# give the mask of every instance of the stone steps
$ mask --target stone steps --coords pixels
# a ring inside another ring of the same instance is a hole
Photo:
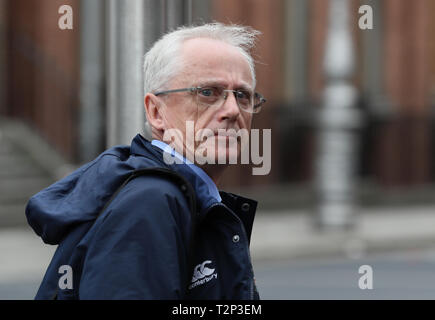
[[[0,178],[17,177],[24,177],[33,176],[38,177],[47,175],[36,163],[27,157],[22,155],[12,154],[0,154]]]
[[[20,202],[21,203],[10,204],[6,204],[0,203],[0,228],[6,228],[17,227],[27,225],[27,220],[25,214],[25,209],[26,203]]]
[[[20,203],[29,199],[32,195],[49,186],[53,181],[42,176],[39,177],[2,178],[0,185],[0,204],[3,203],[9,204],[12,203]]]
[[[12,122],[0,122],[0,228],[23,226],[28,224],[25,215],[25,208],[30,197],[54,182],[53,176],[36,161],[24,148],[11,138],[12,134],[14,136],[28,137],[27,129],[22,124],[16,125]],[[22,133],[17,135],[20,131]]]

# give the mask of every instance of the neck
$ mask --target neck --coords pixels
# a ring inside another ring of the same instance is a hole
[[[202,169],[211,179],[215,184],[217,186],[219,186],[221,179],[223,173],[227,165],[211,164],[200,165],[196,163],[195,162],[192,154],[188,154],[184,155],[182,152],[188,148],[180,148],[176,145],[175,144],[174,148],[179,154],[184,156],[190,161]],[[164,142],[162,137],[158,134],[159,132],[153,130],[152,140],[153,139],[159,140]]]
[[[221,181],[221,178],[226,167],[227,166],[221,165],[203,165],[205,166],[200,166],[213,181],[216,185],[218,187]]]

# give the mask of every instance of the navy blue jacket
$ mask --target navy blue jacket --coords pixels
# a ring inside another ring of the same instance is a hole
[[[222,202],[218,202],[209,195],[205,183],[185,164],[164,164],[162,151],[138,134],[133,140],[131,146],[117,146],[107,150],[91,162],[33,196],[26,207],[26,214],[29,224],[45,243],[58,245],[35,299],[151,299],[259,299],[255,285],[249,250],[250,238],[257,202],[221,191]],[[171,172],[187,184],[179,184],[173,179],[157,174],[145,174],[132,179],[114,196],[116,190],[136,169],[157,168]],[[191,211],[189,189],[195,199],[195,212]],[[70,266],[73,279],[66,281],[67,270],[62,266]]]

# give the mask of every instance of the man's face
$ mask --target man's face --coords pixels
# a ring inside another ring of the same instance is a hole
[[[218,135],[218,129],[233,130],[245,129],[249,131],[251,127],[252,114],[240,109],[233,93],[229,91],[226,99],[220,107],[206,107],[196,102],[195,95],[189,92],[180,92],[158,97],[163,99],[162,117],[164,120],[166,129],[176,128],[183,133],[183,138],[172,144],[179,153],[183,153],[193,162],[193,152],[191,145],[186,145],[186,121],[194,121],[194,129],[195,135],[202,129],[208,128],[216,134],[211,138],[207,138],[202,141],[195,142],[194,146],[195,150],[203,148],[207,148],[207,144],[215,146],[215,163],[217,163],[218,155],[233,159],[240,155],[240,143],[229,145],[229,137],[222,135]],[[234,90],[239,89],[247,89],[254,92],[252,75],[247,61],[237,49],[221,41],[204,38],[197,38],[185,41],[181,51],[184,66],[182,70],[168,85],[168,89],[175,89],[191,87],[204,87],[208,86]]]

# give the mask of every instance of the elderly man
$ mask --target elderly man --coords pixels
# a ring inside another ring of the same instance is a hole
[[[258,32],[241,26],[214,23],[195,27],[184,27],[167,34],[154,44],[144,59],[145,97],[144,102],[147,118],[152,134],[152,142],[148,141],[139,134],[133,139],[131,146],[117,146],[106,151],[94,160],[31,198],[26,209],[26,215],[30,224],[46,243],[59,244],[37,294],[36,299],[258,299],[248,246],[257,202],[232,194],[218,191],[217,185],[229,161],[221,161],[239,156],[243,147],[241,138],[233,133],[242,130],[249,131],[253,114],[259,112],[264,99],[254,91],[256,81],[253,60],[249,53]],[[199,154],[206,154],[206,161],[196,161]]]

